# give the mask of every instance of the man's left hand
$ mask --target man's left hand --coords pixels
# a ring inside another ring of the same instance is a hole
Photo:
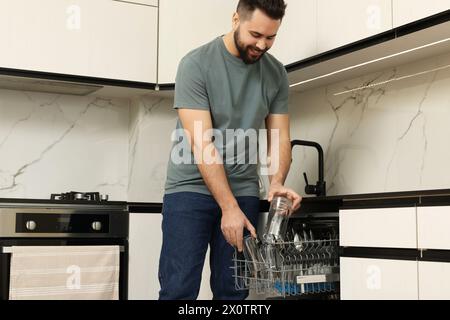
[[[271,202],[274,197],[277,196],[283,196],[291,200],[292,202],[292,209],[291,213],[292,213],[300,208],[300,204],[302,200],[302,197],[293,190],[284,186],[280,184],[271,184],[268,195],[268,201]]]

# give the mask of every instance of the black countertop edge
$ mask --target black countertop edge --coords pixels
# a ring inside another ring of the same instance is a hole
[[[131,213],[144,213],[161,214],[162,212],[162,203],[151,203],[135,202],[132,202],[128,203],[128,211]]]
[[[337,212],[341,209],[364,208],[379,208],[419,206],[429,206],[450,205],[450,189],[437,189],[435,190],[401,191],[397,192],[374,193],[368,194],[358,194],[342,195],[319,197],[314,197],[308,196],[303,198],[300,209],[295,214],[322,212]],[[141,203],[137,202],[128,204],[130,212],[137,213],[162,213],[162,203]],[[260,212],[268,212],[270,204],[267,200],[260,200]]]
[[[450,205],[450,189],[438,189],[434,190],[426,190],[361,194],[339,195],[334,196],[316,197],[307,196],[302,199],[301,207],[298,213],[307,212],[336,212],[340,209],[353,208],[372,208],[395,207],[422,206],[429,206]],[[156,203],[116,201],[95,202],[87,201],[59,201],[44,199],[0,198],[0,205],[5,203],[16,204],[30,204],[67,205],[75,205],[98,206],[108,207],[109,206],[119,206],[127,208],[129,212],[136,213],[162,213],[162,203]],[[266,200],[261,200],[260,203],[261,212],[268,212],[270,203]]]
[[[428,197],[445,196],[450,197],[450,189],[433,189],[431,190],[422,190],[406,191],[386,192],[378,193],[358,194],[354,194],[338,196],[345,202],[360,200],[372,200],[381,199],[379,200],[393,199],[422,197]]]
[[[346,195],[342,196],[343,203],[340,209],[367,208],[378,208],[401,207],[430,206],[450,205],[450,189],[438,189],[434,190],[422,190],[414,191],[392,192],[368,194],[360,194]]]
[[[60,205],[67,206],[73,205],[91,207],[120,207],[126,209],[128,205],[127,201],[98,201],[98,202],[82,200],[74,201],[70,201],[43,199],[34,199],[12,198],[0,198],[0,205],[10,204],[14,204],[21,205],[19,204],[32,205],[34,204],[39,205],[43,205],[56,206]]]

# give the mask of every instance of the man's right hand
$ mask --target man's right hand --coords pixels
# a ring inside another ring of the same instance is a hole
[[[222,210],[221,230],[227,242],[231,245],[237,248],[239,252],[243,252],[243,231],[244,227],[251,233],[252,237],[256,238],[256,231],[254,227],[239,207],[240,206],[236,205],[229,208],[223,209]]]

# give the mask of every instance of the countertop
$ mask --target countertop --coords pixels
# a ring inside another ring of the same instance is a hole
[[[361,194],[337,195],[321,197],[315,197],[307,196],[303,198],[301,208],[296,213],[300,214],[308,212],[336,212],[340,209],[357,208],[403,207],[414,206],[425,206],[450,205],[450,189],[437,189],[435,190],[427,190],[379,193]],[[162,203],[131,202],[121,201],[103,201],[99,202],[81,201],[59,201],[44,199],[0,198],[0,205],[36,205],[43,206],[47,205],[51,207],[56,206],[68,206],[77,205],[91,207],[123,209],[133,213],[161,213],[162,209]],[[269,202],[265,200],[261,200],[261,212],[267,212],[269,207]]]

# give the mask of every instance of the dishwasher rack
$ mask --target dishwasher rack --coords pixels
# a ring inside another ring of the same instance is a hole
[[[305,234],[303,239],[296,234],[293,241],[267,241],[261,242],[248,236],[244,241],[244,253],[235,252],[233,263],[236,290],[252,290],[257,294],[273,295],[282,297],[329,293],[335,293],[339,291],[339,241],[330,235],[328,239],[312,240]]]

